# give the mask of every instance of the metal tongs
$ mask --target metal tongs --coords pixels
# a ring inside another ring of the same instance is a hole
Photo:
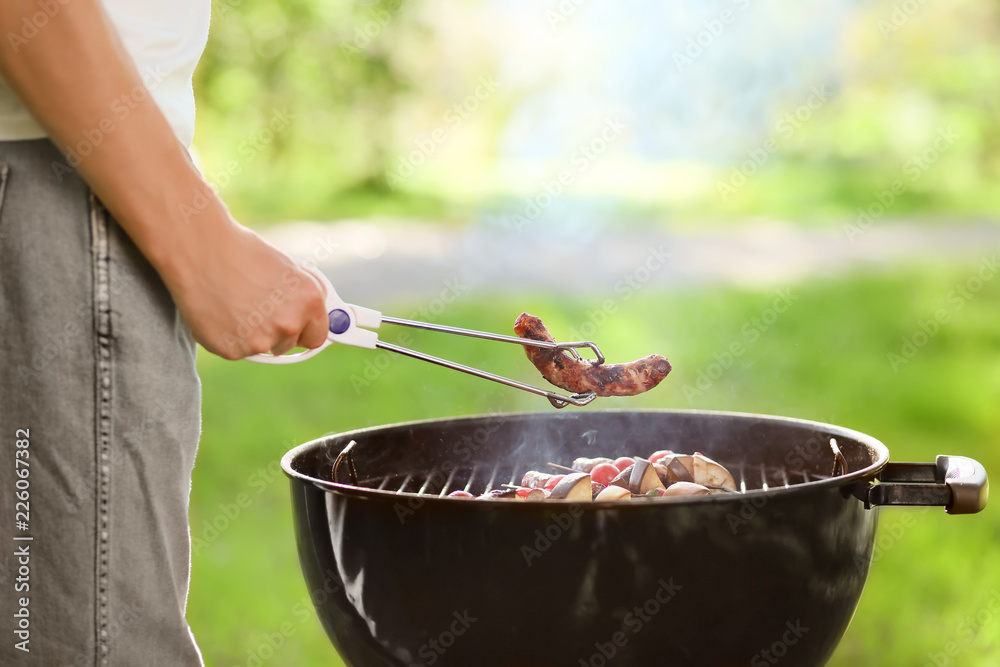
[[[338,343],[371,349],[382,349],[425,361],[546,397],[555,408],[563,408],[570,404],[582,407],[597,398],[595,392],[564,395],[454,362],[379,340],[376,332],[369,329],[378,329],[383,323],[504,342],[567,351],[577,359],[582,359],[577,348],[589,348],[596,355],[593,364],[604,364],[604,356],[596,344],[590,341],[560,343],[535,340],[385,316],[377,311],[344,302],[337,294],[333,286],[323,273],[309,263],[301,262],[302,267],[313,275],[321,284],[325,293],[325,306],[328,313],[329,329],[326,341],[319,347],[309,350],[281,355],[259,354],[246,357],[250,361],[271,364],[287,364],[301,362],[314,356],[333,343]]]

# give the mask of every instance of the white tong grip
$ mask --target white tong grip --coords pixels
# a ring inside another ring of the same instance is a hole
[[[269,364],[288,364],[303,361],[314,356],[333,342],[371,349],[375,349],[378,341],[377,333],[368,329],[377,329],[382,321],[382,314],[378,311],[346,303],[337,294],[331,282],[318,268],[307,262],[299,261],[301,267],[315,277],[322,287],[325,297],[325,306],[330,322],[327,339],[321,346],[310,350],[282,355],[275,355],[267,353],[248,356],[245,360]],[[347,322],[342,315],[337,322],[337,311],[347,315]],[[334,324],[338,324],[339,333],[333,333]]]
[[[338,308],[349,313],[351,318],[351,324],[345,332],[339,334],[331,332],[328,333],[328,341],[371,349],[375,349],[378,341],[378,336],[376,332],[369,329],[377,329],[381,323],[383,317],[379,311],[349,304],[343,303]],[[336,309],[328,307],[328,315]]]

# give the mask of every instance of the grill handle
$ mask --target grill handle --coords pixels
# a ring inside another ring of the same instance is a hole
[[[865,498],[866,507],[892,505],[944,506],[948,514],[967,514],[980,512],[986,506],[989,488],[987,473],[980,463],[967,457],[938,455],[934,463],[888,462],[878,477],[879,483],[868,486]]]

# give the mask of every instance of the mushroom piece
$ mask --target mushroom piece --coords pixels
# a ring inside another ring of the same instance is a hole
[[[699,484],[681,481],[668,486],[663,494],[664,497],[675,497],[701,495],[711,494],[711,490]]]
[[[694,477],[694,464],[692,455],[682,454],[676,454],[672,457],[672,461],[675,461],[684,467],[690,476]]]
[[[594,501],[607,501],[630,500],[632,496],[631,492],[627,489],[617,486],[612,485],[605,488],[595,497]]]
[[[652,465],[664,487],[670,486],[674,481],[667,467],[658,463],[653,463]]]
[[[562,478],[555,486],[550,493],[549,498],[554,499],[562,499],[580,502],[593,500],[592,492],[591,479],[590,474],[582,473],[569,473]]]
[[[654,464],[655,469],[664,485],[669,487],[671,484],[682,481],[688,482],[692,482],[696,481],[694,477],[694,467],[693,456],[677,454],[663,457],[658,462]]]
[[[634,466],[629,466],[612,479],[608,486],[618,486],[627,489],[629,488],[630,479]]]
[[[639,495],[643,495],[653,489],[666,487],[661,481],[652,463],[645,459],[637,458],[631,469],[628,486],[629,490],[634,494]]]
[[[736,485],[733,477],[724,467],[713,460],[699,453],[695,453],[692,457],[694,470],[693,472],[694,482],[707,487],[717,487],[727,489],[732,491],[736,491]]]

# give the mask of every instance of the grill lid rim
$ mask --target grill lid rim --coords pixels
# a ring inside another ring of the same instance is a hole
[[[751,489],[737,493],[676,498],[634,499],[628,503],[618,501],[584,502],[588,506],[622,509],[669,505],[685,505],[697,503],[739,503],[765,495],[769,497],[843,487],[866,486],[875,480],[889,461],[889,448],[872,436],[855,430],[827,423],[791,417],[731,411],[664,409],[647,408],[634,410],[620,409],[589,410],[589,414],[630,415],[666,415],[718,417],[757,422],[763,421],[812,429],[827,435],[856,441],[875,453],[874,461],[865,467],[838,476],[764,489]],[[295,469],[294,462],[306,456],[314,450],[327,448],[331,439],[358,440],[367,434],[381,433],[391,429],[401,430],[446,424],[453,427],[493,418],[556,421],[573,417],[559,413],[526,411],[522,412],[492,413],[444,418],[433,418],[366,427],[337,433],[330,433],[292,448],[281,459],[282,470],[291,479],[310,484],[322,490],[389,502],[412,498],[427,502],[445,502],[452,506],[458,499],[426,494],[369,488],[318,478]],[[530,506],[580,504],[562,500],[521,501],[487,498],[466,504],[495,506],[526,505]]]

